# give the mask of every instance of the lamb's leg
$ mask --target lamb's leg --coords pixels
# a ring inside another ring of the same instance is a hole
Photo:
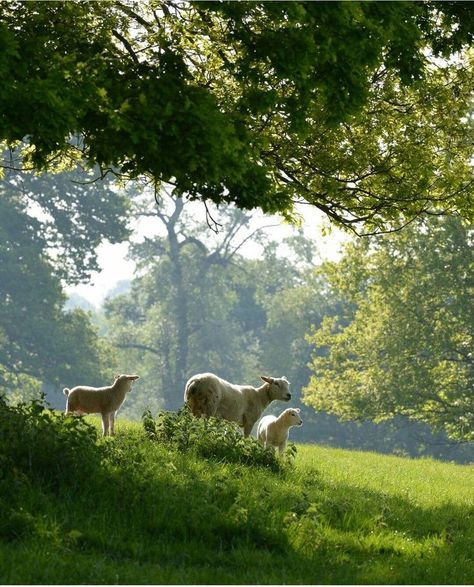
[[[102,425],[103,435],[104,437],[108,435],[109,433],[109,419],[110,413],[103,413],[101,414],[102,418]]]
[[[115,433],[114,426],[115,422],[115,418],[116,412],[112,412],[109,416],[110,431],[110,435],[114,435]]]
[[[278,448],[280,456],[281,455],[283,455],[285,451],[287,442],[285,440],[284,442],[280,444]]]

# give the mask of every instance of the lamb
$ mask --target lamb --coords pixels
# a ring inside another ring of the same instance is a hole
[[[135,380],[139,379],[139,375],[125,375],[116,375],[113,385],[98,388],[85,386],[77,386],[71,389],[64,388],[63,392],[67,399],[65,414],[75,413],[79,414],[90,413],[100,413],[102,417],[102,424],[103,436],[114,435],[115,414],[124,401],[126,393],[130,391],[132,384]]]
[[[278,447],[280,455],[284,453],[288,439],[289,432],[289,428],[293,426],[301,426],[303,423],[300,415],[300,408],[288,408],[281,413],[278,417],[271,415],[264,416],[259,422],[257,430],[257,440],[266,448],[270,447],[273,448]]]
[[[211,373],[195,374],[188,381],[185,387],[184,400],[195,417],[205,417],[216,416],[234,422],[243,428],[244,436],[249,436],[254,425],[268,405],[274,400],[288,401],[292,398],[289,389],[289,382],[285,377],[277,378],[261,376],[264,384],[258,388],[251,386],[235,385]]]

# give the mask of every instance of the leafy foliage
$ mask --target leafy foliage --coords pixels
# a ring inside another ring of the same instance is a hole
[[[101,178],[112,172],[131,177],[148,176],[154,184],[172,181],[178,193],[218,203],[233,202],[244,209],[258,208],[291,216],[294,201],[303,199],[326,213],[335,222],[356,230],[379,231],[396,228],[422,214],[455,210],[472,218],[472,204],[463,197],[470,186],[472,59],[466,48],[471,44],[474,26],[472,12],[462,3],[427,1],[384,4],[371,2],[174,2],[162,0],[145,2],[95,3],[87,7],[77,2],[11,2],[2,4],[0,76],[12,82],[3,84],[0,93],[0,138],[12,147],[28,136],[24,160],[40,170],[66,159],[84,158],[90,165],[99,164]]]
[[[4,483],[17,479],[20,483],[29,481],[47,486],[55,490],[65,485],[72,486],[85,482],[99,468],[102,456],[100,448],[97,444],[97,430],[82,418],[68,417],[45,408],[43,398],[14,406],[9,405],[0,397],[0,479]]]
[[[433,220],[429,223],[408,229],[396,236],[373,242],[351,245],[340,263],[327,266],[326,272],[334,288],[338,289],[347,301],[344,315],[324,320],[320,329],[313,333],[310,340],[323,352],[313,359],[311,367],[313,375],[305,393],[305,401],[318,408],[349,418],[385,419],[400,415],[428,423],[438,430],[443,429],[454,439],[468,441],[474,439],[473,370],[473,317],[472,275],[474,264],[472,244],[472,230],[457,219]]]
[[[250,437],[244,437],[236,424],[217,418],[195,418],[185,406],[177,412],[160,411],[154,420],[150,411],[145,411],[142,418],[144,428],[149,438],[172,446],[176,451],[193,452],[203,457],[223,462],[268,467],[275,472],[282,469],[282,462],[272,450],[265,449],[254,439]],[[295,444],[289,444],[288,449],[288,455],[293,459],[296,453]]]
[[[65,283],[75,284],[90,277],[92,271],[98,270],[97,257],[97,248],[104,240],[114,244],[123,241],[130,233],[127,224],[129,209],[129,203],[125,189],[118,191],[111,178],[105,178],[101,181],[94,181],[94,174],[75,167],[69,171],[64,170],[51,173],[18,172],[11,169],[6,172],[1,185],[0,197],[6,206],[16,205],[24,217],[23,223],[31,222],[36,229],[36,240],[41,243],[45,257],[50,261],[55,275]],[[18,220],[8,227],[12,233],[20,228]]]

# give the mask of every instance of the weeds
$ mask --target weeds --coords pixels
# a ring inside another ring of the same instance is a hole
[[[216,418],[194,418],[186,406],[175,412],[160,411],[155,420],[149,410],[145,411],[142,417],[143,425],[148,438],[166,444],[180,451],[192,452],[202,457],[228,463],[238,463],[254,466],[266,467],[276,472],[282,471],[292,463],[296,453],[296,446],[290,444],[286,459],[279,459],[273,450],[264,449],[256,440],[250,437],[244,437],[235,423]]]

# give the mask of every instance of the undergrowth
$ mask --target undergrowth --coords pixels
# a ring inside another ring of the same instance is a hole
[[[142,417],[143,426],[149,439],[166,444],[180,451],[192,452],[202,457],[228,463],[239,463],[251,466],[267,467],[274,472],[279,472],[290,466],[297,452],[295,444],[289,443],[284,459],[279,458],[272,449],[264,449],[253,437],[244,437],[237,424],[216,418],[195,418],[186,406],[176,412],[166,411],[160,411],[154,420],[150,410],[146,410]]]

